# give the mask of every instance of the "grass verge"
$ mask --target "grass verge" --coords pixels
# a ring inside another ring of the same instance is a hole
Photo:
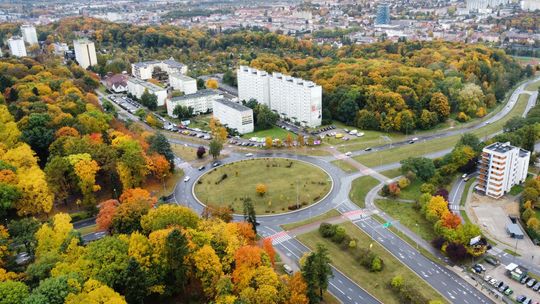
[[[466,183],[460,200],[460,206],[464,206],[466,202],[469,192],[470,188],[476,179],[477,178],[471,178],[473,179],[469,179]]]
[[[150,192],[154,196],[158,198],[171,194],[174,190],[177,183],[180,182],[184,175],[184,171],[176,167],[174,174],[169,177],[163,182],[158,180],[154,178],[150,178],[145,182],[144,188]]]
[[[76,230],[82,234],[83,236],[97,231],[97,226],[95,223],[94,225],[86,226],[79,229]]]
[[[521,255],[512,250],[508,249],[504,249],[503,251],[513,256],[520,257],[518,256],[522,256]]]
[[[248,139],[254,137],[264,138],[268,137],[272,137],[273,139],[278,138],[284,140],[287,136],[289,133],[292,137],[294,141],[297,137],[295,134],[279,127],[275,126],[269,129],[256,131],[251,133],[249,133],[242,135],[242,138],[244,138]]]
[[[356,179],[352,182],[351,189],[349,195],[350,200],[361,208],[365,208],[365,197],[369,191],[380,183],[378,180],[370,176],[363,176]]]
[[[171,144],[171,148],[175,155],[176,155],[185,161],[192,161],[196,159],[197,159],[197,149],[193,147],[183,145],[179,144]]]
[[[310,218],[306,220],[293,223],[280,225],[282,229],[286,230],[286,231],[316,222],[339,216],[340,214],[337,210],[333,209],[332,209],[327,212],[317,216],[313,217]]]
[[[383,211],[396,220],[399,220],[400,223],[425,240],[430,242],[435,234],[432,223],[427,220],[415,207],[414,203],[401,202],[387,199],[380,199],[375,201],[375,205]]]
[[[379,173],[387,177],[392,179],[394,178],[402,175],[401,168],[402,167],[398,167],[400,168],[392,169],[385,171]]]
[[[355,167],[348,162],[343,160],[337,160],[330,162],[342,170],[347,173],[353,173],[358,171],[358,168]]]
[[[462,135],[453,135],[424,142],[420,141],[412,145],[406,145],[383,151],[361,155],[353,157],[359,162],[369,167],[377,166],[381,164],[385,164],[397,162],[407,158],[426,154],[433,151],[434,146],[437,150],[441,150],[453,147]],[[528,101],[529,95],[527,94],[521,94],[518,99],[517,103],[506,116],[490,124],[469,132],[470,133],[482,138],[501,130],[506,122],[512,118],[512,117],[521,116],[525,109]]]
[[[525,90],[530,91],[537,91],[540,87],[540,80],[535,82],[534,82],[530,84],[525,87]]]
[[[371,272],[356,261],[352,254],[342,249],[334,243],[321,237],[318,231],[314,231],[298,236],[298,239],[312,249],[319,243],[324,244],[328,249],[332,264],[359,285],[364,288],[383,303],[401,303],[399,296],[392,292],[389,292],[389,283],[394,276],[401,275],[405,281],[411,284],[428,299],[432,300],[441,298],[440,294],[388,252],[385,248],[376,243],[366,234],[351,223],[348,222],[341,225],[351,237],[358,239],[357,244],[361,247],[368,247],[370,243],[373,243],[372,251],[378,255],[384,261],[384,269],[380,272]]]

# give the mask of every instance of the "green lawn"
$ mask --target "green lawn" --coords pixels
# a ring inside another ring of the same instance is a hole
[[[283,140],[287,137],[287,134],[291,134],[292,138],[295,139],[298,137],[293,133],[279,127],[275,126],[273,128],[265,130],[255,131],[256,132],[249,133],[242,135],[242,137],[248,139],[252,137],[267,138],[265,137],[279,138]]]
[[[477,178],[470,178],[466,183],[462,194],[460,202],[460,206],[464,206],[467,199],[467,198],[469,191],[470,188],[476,179]]]
[[[331,178],[321,169],[310,164],[289,159],[277,158],[261,159],[242,160],[238,162],[226,164],[208,172],[201,178],[195,188],[195,195],[205,204],[230,206],[235,213],[243,213],[243,200],[247,197],[251,198],[257,214],[279,213],[289,211],[288,207],[298,204],[305,206],[321,200],[331,189]],[[258,184],[263,184],[267,186],[267,192],[262,196],[255,191]]]
[[[424,183],[421,179],[416,179],[407,187],[406,188],[401,190],[399,197],[399,198],[409,200],[417,200],[418,198],[421,194],[420,190],[420,186]]]
[[[349,195],[350,200],[361,208],[365,208],[365,197],[369,191],[380,183],[378,180],[370,176],[363,176],[356,179],[352,182],[351,189]]]
[[[331,218],[336,217],[341,215],[337,210],[333,209],[332,209],[327,212],[317,216],[312,217],[306,220],[288,224],[284,224],[280,227],[288,231],[305,225],[319,221],[322,221]]]
[[[179,144],[171,144],[171,148],[175,155],[181,158],[182,160],[187,161],[191,161],[197,159],[197,157],[196,153],[197,149],[193,147],[181,145]]]
[[[379,152],[366,154],[354,157],[359,162],[369,167],[373,167],[382,164],[386,164],[400,161],[409,157],[420,156],[435,151],[453,147],[462,135],[455,135],[423,142],[421,141],[411,145],[407,145]],[[527,94],[521,94],[516,104],[509,114],[503,118],[495,122],[470,132],[482,139],[487,136],[501,130],[506,122],[513,117],[517,116],[521,116],[525,109],[528,101],[529,95]]]
[[[414,207],[415,203],[408,203],[385,199],[375,200],[375,203],[381,210],[385,212],[394,219],[399,221],[399,223],[407,227],[413,232],[429,242],[434,238],[435,234],[432,223],[426,220],[424,216]]]
[[[525,87],[525,90],[530,91],[537,91],[540,87],[540,80],[535,82],[534,82],[530,84]]]
[[[387,170],[379,173],[387,177],[392,179],[394,178],[402,175],[401,168],[400,166],[399,168]]]
[[[373,243],[372,250],[381,257],[384,263],[384,269],[380,272],[371,272],[361,265],[354,258],[352,254],[342,249],[334,243],[321,237],[318,231],[314,231],[298,236],[298,239],[312,249],[319,243],[323,244],[328,248],[331,261],[334,266],[345,274],[355,282],[374,296],[384,304],[402,303],[398,295],[390,291],[388,284],[394,276],[401,275],[405,281],[411,284],[428,299],[438,299],[444,302],[440,294],[382,247],[377,243],[372,241],[370,237],[348,221],[342,225],[350,236],[357,239],[358,246],[365,248]]]
[[[349,173],[353,173],[359,171],[358,168],[355,167],[348,162],[343,160],[337,160],[330,162],[344,171],[344,172]]]

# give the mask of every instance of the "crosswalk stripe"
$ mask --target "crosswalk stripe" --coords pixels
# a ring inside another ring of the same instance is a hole
[[[287,232],[283,231],[281,232],[280,232],[270,236],[268,237],[272,240],[272,244],[275,245],[279,244],[288,240],[292,238],[291,237]]]

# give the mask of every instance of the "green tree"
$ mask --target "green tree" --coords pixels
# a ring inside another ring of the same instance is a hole
[[[174,290],[180,287],[182,291],[187,282],[188,278],[188,265],[186,259],[189,253],[188,241],[182,232],[177,229],[173,229],[167,236],[165,244],[165,252],[167,264],[167,270],[166,282],[169,287]]]
[[[123,272],[127,267],[129,259],[128,252],[128,244],[127,239],[114,236],[109,236],[93,242],[87,246],[87,250],[83,259],[88,261],[88,267],[90,274],[90,276],[109,286],[115,287],[122,285],[122,276]]]
[[[472,148],[476,153],[480,153],[482,149],[482,144],[477,136],[471,133],[464,133],[460,138],[456,146],[468,146]]]
[[[178,119],[183,120],[189,119],[189,118],[193,117],[193,113],[194,109],[191,107],[190,106],[188,107],[178,104],[179,105],[176,105],[173,111],[173,115],[175,115]]]
[[[28,117],[28,121],[22,129],[21,139],[27,143],[31,146],[33,151],[35,151],[42,163],[45,162],[49,154],[48,149],[49,145],[54,141],[54,134],[55,130],[51,128],[50,124],[51,122],[51,117],[46,113],[31,113]]]
[[[126,299],[128,303],[133,304],[139,304],[144,303],[144,299],[147,293],[148,283],[147,274],[141,269],[140,265],[134,258],[130,258],[126,269],[122,272],[121,288]]]
[[[40,227],[40,222],[32,217],[26,217],[19,220],[13,220],[9,222],[8,227],[9,233],[12,239],[15,244],[19,244],[23,246],[25,251],[32,257],[34,256],[35,249],[37,245],[37,241],[35,235]]]
[[[347,124],[347,125],[351,125],[354,124],[357,113],[359,109],[358,105],[354,97],[355,96],[350,96],[350,98],[348,98],[341,102],[338,107],[337,112],[339,118],[340,116],[340,120]]]
[[[145,90],[140,99],[142,105],[153,111],[157,109],[157,104],[158,106],[157,100],[157,96],[154,94],[149,93],[148,90]]]
[[[307,285],[307,295],[311,303],[319,303],[323,297],[323,293],[327,288],[329,283],[329,279],[333,276],[327,249],[321,244],[317,244],[316,251],[308,255],[301,270],[304,279]]]
[[[526,150],[531,151],[529,152],[533,153],[535,149],[535,144],[538,137],[537,133],[535,129],[535,126],[531,125],[529,125],[525,127],[524,131],[524,135],[522,136],[522,140],[521,147]]]
[[[173,152],[170,144],[166,137],[162,133],[158,133],[149,137],[148,137],[147,141],[149,145],[149,152],[153,152],[158,153],[164,156],[170,164],[172,169],[174,170],[174,160],[175,156]]]
[[[14,208],[14,204],[21,196],[20,192],[16,186],[4,183],[0,183],[0,217],[4,217],[10,209]]]
[[[231,71],[232,70],[228,70],[224,73],[223,78],[223,83],[235,87],[237,87],[237,79],[236,74]]]
[[[251,198],[247,197],[244,200],[243,204],[244,220],[249,223],[250,223],[255,234],[257,233],[257,227],[256,229],[257,223],[255,211]]]
[[[400,162],[401,166],[401,170],[403,174],[407,174],[409,171],[414,173],[417,177],[424,181],[429,180],[435,173],[435,167],[432,160],[427,158],[421,157],[410,157]]]
[[[216,159],[218,158],[223,148],[223,144],[217,139],[215,138],[211,140],[209,146],[209,150],[210,156],[211,154],[213,158]]]
[[[77,187],[76,182],[76,178],[74,175],[71,164],[67,158],[58,156],[53,156],[48,162],[45,168],[47,183],[52,191],[55,195],[55,199],[60,202],[65,203],[70,193],[71,187]]]
[[[256,117],[257,128],[260,130],[268,129],[272,128],[279,118],[279,115],[271,110],[268,106],[262,104],[258,104],[260,105],[257,105],[258,110],[257,111],[257,119]]]
[[[40,282],[39,286],[33,290],[30,296],[23,302],[26,304],[63,304],[69,293],[78,293],[78,286],[70,283],[69,281],[73,279],[66,276],[60,276],[48,278]]]
[[[0,282],[0,304],[15,304],[24,303],[25,299],[29,296],[29,288],[25,284],[21,282],[11,281]]]

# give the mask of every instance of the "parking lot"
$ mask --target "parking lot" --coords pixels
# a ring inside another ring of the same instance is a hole
[[[507,275],[506,265],[499,264],[498,266],[493,266],[485,262],[481,264],[486,270],[480,274],[473,274],[479,284],[490,293],[498,298],[505,298],[505,303],[514,303],[519,296],[524,296],[528,299],[531,299],[530,303],[538,303],[540,300],[540,292],[533,290],[533,288],[537,282],[533,283],[530,288],[527,284],[523,284],[513,279]],[[538,287],[540,290],[540,283]]]

